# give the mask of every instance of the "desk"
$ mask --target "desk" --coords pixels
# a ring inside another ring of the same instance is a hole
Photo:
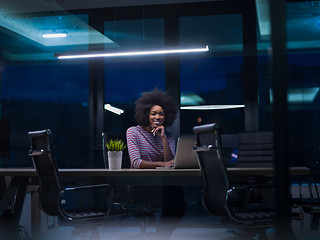
[[[241,168],[236,167],[232,168],[227,168],[229,176],[258,176],[269,175],[273,175],[274,171],[274,168],[270,167],[251,167]],[[297,176],[310,175],[311,173],[310,169],[306,167],[290,167],[289,170],[289,174],[293,176]]]
[[[98,169],[60,169],[59,172],[62,178],[66,177],[69,178],[75,177],[79,178],[86,177],[108,177],[107,182],[117,184],[146,185],[202,185],[203,183],[202,175],[200,169],[124,169],[120,170]],[[256,176],[273,175],[273,167],[248,167],[246,168],[227,168],[230,177],[237,176]],[[19,168],[1,169],[0,167],[0,176],[24,177],[31,178],[36,178],[37,176],[35,169],[31,168]],[[310,175],[310,169],[306,167],[290,167],[290,175]]]
[[[119,170],[97,169],[61,169],[59,170],[61,177],[107,177],[107,179],[110,183],[119,184],[162,185],[202,185],[203,183],[202,177],[200,169],[125,169]],[[7,176],[12,177],[12,181],[3,195],[0,200],[0,218],[2,217],[4,212],[15,193],[17,191],[16,195],[18,200],[14,209],[18,210],[15,216],[12,225],[14,230],[19,221],[25,195],[27,191],[26,184],[30,185],[31,179],[36,179],[37,175],[35,169],[31,168],[19,168],[1,169],[0,167],[0,176]],[[273,175],[273,168],[269,167],[261,167],[259,168],[229,168],[227,169],[230,176],[254,176]],[[33,215],[40,215],[37,199],[37,188],[34,188],[31,192],[32,203],[31,210]],[[310,169],[305,167],[290,167],[290,175],[310,175]],[[39,226],[38,217],[32,216],[32,226]]]
[[[201,177],[201,173],[200,169],[124,169],[120,170],[98,169],[59,169],[59,172],[62,177],[107,177],[135,177],[139,176],[144,177]],[[243,168],[233,167],[231,168],[227,168],[228,174],[232,175],[243,176],[251,176],[272,175],[274,170],[272,167],[250,167]],[[8,169],[0,168],[0,176],[12,176],[33,177],[37,176],[35,169],[31,168],[10,168]],[[310,169],[306,167],[289,167],[290,175],[310,175]]]
[[[59,169],[60,176],[64,179],[74,178],[107,177],[106,181],[119,185],[121,184],[142,185],[203,185],[202,178],[200,169],[124,169],[120,170],[98,169]],[[25,177],[36,179],[37,175],[35,169],[31,168],[15,168],[10,169],[0,169],[0,176]]]

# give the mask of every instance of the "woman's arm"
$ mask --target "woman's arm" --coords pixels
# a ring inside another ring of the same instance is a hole
[[[166,135],[164,126],[161,126],[155,129],[154,130],[154,131],[157,135],[161,137],[163,145],[164,157],[164,161],[172,161],[174,158],[174,156],[171,149],[169,145],[168,139]]]
[[[141,159],[141,157],[137,141],[136,135],[132,129],[128,129],[126,135],[127,139],[127,143],[129,155],[130,156],[131,166],[134,168],[149,168],[164,167],[168,167],[173,166],[173,157],[168,160],[163,161],[155,162],[150,161]],[[167,138],[166,139],[166,144],[167,144],[166,148],[169,149],[169,150],[172,155],[171,151]]]
[[[145,169],[150,169],[158,167],[169,167],[173,166],[174,161],[172,160],[167,161],[163,162],[154,162],[142,160],[140,164],[140,168]]]
[[[164,161],[169,161],[175,158],[174,157],[174,156],[169,145],[168,139],[166,136],[162,138],[163,145],[164,155]]]

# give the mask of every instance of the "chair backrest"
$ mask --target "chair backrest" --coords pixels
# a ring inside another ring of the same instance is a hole
[[[196,145],[195,149],[197,152],[201,170],[205,185],[205,190],[203,200],[205,207],[207,211],[214,215],[219,216],[223,216],[226,214],[224,206],[226,195],[227,190],[229,187],[229,182],[228,175],[226,170],[225,163],[221,157],[221,145],[219,129],[218,125],[214,123],[208,124],[194,127],[193,130],[195,134],[196,139]]]
[[[54,155],[52,136],[50,129],[44,129],[46,130],[35,131],[29,132],[28,135],[30,139],[31,146],[30,147],[29,154],[32,159],[34,167],[35,167],[40,185],[39,199],[39,203],[41,208],[46,214],[54,216],[58,216],[60,214],[58,206],[59,196],[62,189],[62,185],[60,179],[57,164]]]
[[[241,132],[239,138],[239,148],[238,155],[237,166],[246,167],[269,167],[273,166],[274,150],[273,132],[262,132],[256,131],[258,132]]]

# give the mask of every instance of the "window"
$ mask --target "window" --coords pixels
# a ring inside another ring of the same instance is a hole
[[[143,92],[152,90],[156,87],[165,91],[164,60],[164,56],[131,56],[133,57],[107,58],[105,61],[105,103],[124,110],[124,114],[118,115],[107,110],[105,112],[104,130],[108,132],[112,132],[124,134],[127,128],[137,124],[134,118],[134,103],[140,96]],[[161,48],[164,46],[164,26],[162,19],[141,19],[137,20],[105,21],[105,35],[113,41],[117,51],[139,50]]]
[[[312,14],[318,7],[312,3],[313,2],[286,2],[287,57],[288,65],[288,82],[287,86],[288,116],[289,121],[288,125],[289,133],[289,158],[292,165],[301,166],[305,165],[311,168],[311,171],[319,172],[320,166],[319,160],[320,154],[319,149],[320,143],[319,141],[320,137],[319,118],[320,114],[319,109],[320,100],[319,95],[320,84],[319,83],[320,65],[318,49],[320,45],[318,40],[320,36],[319,19],[317,15]],[[271,58],[268,54],[268,48],[270,45],[270,36],[258,36],[260,53],[259,58],[259,99],[260,125],[262,130],[272,130],[273,114],[272,110],[273,98],[273,92],[270,72]]]
[[[6,16],[1,23],[3,27],[0,32],[2,56],[1,54],[1,117],[10,119],[11,143],[11,154],[9,158],[1,159],[1,167],[32,167],[31,158],[27,155],[30,145],[27,133],[30,131],[41,130],[49,127],[53,132],[56,157],[60,168],[86,167],[88,163],[89,153],[88,141],[89,129],[88,105],[89,93],[88,61],[64,61],[56,60],[53,56],[55,52],[79,51],[87,50],[89,42],[89,32],[94,36],[90,41],[96,41],[98,32],[88,27],[88,16],[84,14],[80,15],[73,15],[62,12],[51,13],[47,15],[43,13],[22,15],[10,14],[9,10],[1,13]],[[53,29],[62,29],[68,34],[66,38],[60,39],[44,39],[41,35]],[[14,23],[14,27],[7,23]]]
[[[217,15],[190,17],[184,17],[180,18],[180,45],[208,45],[210,49],[209,53],[190,56],[181,58],[181,134],[189,135],[194,133],[192,131],[193,126],[213,122],[219,123],[224,131],[233,133],[242,131],[244,128],[244,116],[242,90],[242,67],[243,63],[242,54],[242,23],[240,14],[232,15]],[[207,107],[211,110],[199,110],[199,107]],[[197,110],[191,110],[187,107],[195,108]],[[221,22],[224,23],[222,28]]]
[[[28,131],[41,130],[49,127],[53,132],[56,157],[60,168],[80,167],[78,165],[84,165],[88,157],[88,98],[89,94],[88,87],[88,73],[87,62],[80,64],[67,63],[59,64],[48,64],[42,63],[34,64],[4,65],[2,68],[2,117],[10,119],[11,139],[11,158],[2,162],[2,167],[11,166],[19,167],[32,165],[31,158],[26,154],[30,145],[27,135]]]

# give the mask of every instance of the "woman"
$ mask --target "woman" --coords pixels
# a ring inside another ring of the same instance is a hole
[[[175,140],[173,136],[165,130],[166,127],[172,125],[177,115],[177,106],[173,98],[161,91],[157,89],[151,92],[146,92],[136,101],[135,116],[139,125],[131,127],[127,130],[127,144],[132,168],[145,168],[168,167],[173,166],[175,153]]]
[[[166,127],[172,125],[176,117],[178,108],[172,97],[157,89],[150,92],[146,92],[136,101],[135,114],[136,119],[139,125],[128,128],[126,135],[129,154],[132,168],[145,168],[170,167],[174,165],[175,149],[175,141],[174,136],[165,130]],[[160,220],[155,235],[155,239],[168,239],[183,216],[184,216],[187,209],[187,205],[184,199],[184,192],[182,186],[162,186],[162,211]],[[145,192],[147,198],[148,191]]]

